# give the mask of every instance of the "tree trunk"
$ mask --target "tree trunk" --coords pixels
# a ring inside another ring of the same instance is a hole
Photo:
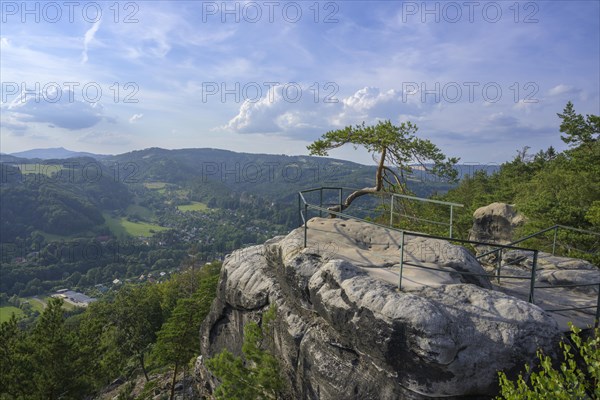
[[[381,191],[383,184],[383,172],[385,165],[385,160],[387,152],[387,148],[384,147],[382,151],[376,173],[376,186],[369,188],[364,188],[356,191],[350,194],[341,205],[342,206],[338,205],[330,207],[328,209],[335,212],[341,212],[349,207],[354,200],[359,197],[368,194],[375,193]],[[337,216],[334,214],[330,214],[330,218],[334,218]]]
[[[140,365],[146,380],[146,382],[149,382],[149,378],[145,367],[144,359],[144,355],[142,352],[139,356],[139,359]]]
[[[172,382],[170,397],[170,400],[173,400],[174,398],[175,390],[176,378],[178,370],[178,364],[176,361],[174,368],[174,372]]]

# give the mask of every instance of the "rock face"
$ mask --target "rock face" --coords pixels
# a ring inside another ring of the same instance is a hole
[[[195,367],[207,391],[212,391],[217,383],[201,361],[225,349],[241,355],[244,325],[250,321],[260,322],[262,313],[273,303],[278,309],[269,349],[281,362],[282,369],[289,382],[291,399],[420,399],[434,397],[490,396],[496,393],[497,370],[505,370],[512,376],[527,362],[531,362],[540,346],[548,354],[555,354],[557,342],[561,336],[555,321],[538,307],[491,289],[486,277],[463,277],[458,271],[477,273],[484,271],[466,250],[441,241],[419,238],[405,238],[405,260],[438,269],[428,275],[410,274],[410,267],[404,267],[405,280],[413,280],[399,291],[397,287],[400,237],[399,233],[357,222],[315,218],[308,222],[309,244],[303,248],[303,227],[284,237],[277,237],[264,244],[236,251],[225,260],[217,297],[201,330],[201,357]]]
[[[477,209],[473,215],[474,221],[470,236],[470,240],[503,244],[509,243],[512,239],[513,232],[515,228],[524,223],[524,217],[516,212],[512,206],[504,203],[492,203],[490,205]]]

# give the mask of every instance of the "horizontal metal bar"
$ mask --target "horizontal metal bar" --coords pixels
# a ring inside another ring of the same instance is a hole
[[[300,194],[309,193],[322,190],[324,189],[320,187],[321,188],[316,188],[306,189],[299,192]]]
[[[600,233],[582,229],[566,226],[557,224],[545,229],[539,231],[535,233],[528,235],[523,238],[517,240],[508,244],[516,244],[547,232],[558,228],[563,229],[589,234],[600,236]]]
[[[564,247],[566,250],[580,252],[586,254],[593,254],[598,253],[598,250],[587,250],[581,249],[565,243],[558,241],[557,240],[556,245],[559,246]]]
[[[463,204],[448,202],[438,200],[428,199],[421,198],[413,196],[392,193],[390,194],[394,197],[398,197],[405,198],[418,201],[433,203],[447,205],[449,205],[457,207],[464,207],[464,205]]]
[[[554,226],[556,226],[560,228],[570,230],[593,235],[600,236],[600,233],[592,231],[582,229],[578,228],[571,227],[558,224]]]
[[[422,218],[414,217],[406,214],[402,214],[395,212],[393,212],[393,214],[403,216],[410,219],[428,222],[434,224],[445,226],[451,226],[449,225],[451,224],[442,222],[430,220]]]
[[[453,273],[457,273],[462,275],[483,276],[491,278],[497,278],[499,275],[481,274],[479,273],[463,272],[452,269],[453,270],[448,270],[430,267],[425,266],[404,261],[404,265],[413,266],[418,268],[438,271],[442,272]],[[518,279],[531,280],[531,277],[526,277],[508,276],[500,275],[499,278]]]
[[[535,288],[541,289],[552,288],[561,288],[572,287],[591,286],[600,286],[600,283],[586,283],[584,284],[565,284],[561,285],[543,286],[536,286]]]
[[[504,247],[501,246],[509,246],[505,248],[513,249],[517,249],[525,251],[536,251],[533,249],[518,248],[509,244],[507,245],[502,245],[490,243],[485,243],[481,245],[494,246],[499,248],[495,249],[486,252],[477,256],[476,255],[476,259],[479,259],[491,254],[498,252],[498,251]],[[523,256],[526,258],[529,256]]]
[[[353,216],[345,213],[331,210],[321,207],[310,204],[307,203],[308,208],[324,211],[330,214],[335,215],[342,217],[353,219],[360,221],[383,228],[399,232],[402,232],[402,230],[390,227],[386,225],[379,224],[362,218]]]
[[[441,201],[440,200],[426,199],[413,196],[399,194],[391,192],[381,191],[371,193],[374,195],[381,196],[389,196],[405,198],[418,201],[427,202],[446,205],[451,205],[457,207],[464,207],[463,204]],[[345,190],[352,191],[363,190],[358,188],[342,187],[322,187],[320,188],[314,188],[303,190],[302,189],[301,193],[306,193],[318,190]]]
[[[465,243],[498,247],[497,252],[500,248],[505,249],[509,249],[526,251],[530,251],[532,252],[536,250],[532,249],[508,245],[504,245],[492,243],[475,241],[463,239],[443,237],[441,236],[431,235],[414,232],[404,231],[412,236],[420,237],[431,238],[453,242]]]
[[[552,309],[544,309],[544,311],[549,312],[568,311],[577,310],[590,309],[598,307],[596,306],[588,306],[584,307],[574,307],[570,308]]]
[[[558,226],[559,225],[554,225],[554,226],[544,229],[532,234],[528,235],[513,242],[509,243],[510,244],[516,244],[534,237],[549,231],[556,229]]]
[[[310,192],[321,190],[351,190],[353,191],[360,190],[362,189],[344,187],[324,186],[325,187],[313,188],[312,188],[300,191],[301,193]]]

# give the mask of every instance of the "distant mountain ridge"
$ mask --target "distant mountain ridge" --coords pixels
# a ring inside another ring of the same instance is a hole
[[[80,152],[68,150],[63,147],[58,147],[56,148],[41,148],[12,153],[9,153],[8,155],[21,158],[32,159],[40,159],[44,160],[51,159],[63,159],[81,157],[90,157],[99,160],[110,156],[109,155],[105,155],[86,152]]]
[[[221,197],[249,193],[273,201],[289,202],[295,198],[299,190],[323,186],[341,186],[354,188],[372,186],[376,169],[376,165],[365,165],[345,160],[304,155],[266,154],[245,153],[213,148],[166,149],[154,147],[113,155],[102,155],[84,152],[76,152],[60,147],[47,149],[36,149],[0,156],[0,162],[14,164],[47,163],[58,164],[67,159],[79,159],[78,169],[96,159],[118,181],[129,184],[156,183],[168,183],[193,188],[200,198],[209,198],[217,194]],[[435,193],[443,193],[456,185],[433,175],[414,165],[413,173],[407,175],[410,189],[418,196],[427,197]],[[498,170],[496,165],[464,165],[455,166],[459,180],[481,169],[490,174]],[[86,173],[94,167],[87,166]]]

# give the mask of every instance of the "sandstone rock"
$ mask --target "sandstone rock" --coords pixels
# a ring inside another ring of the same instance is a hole
[[[487,206],[483,207],[476,210],[473,215],[474,221],[469,239],[475,241],[505,244],[511,242],[514,229],[524,223],[524,217],[516,212],[513,206],[503,203],[493,203]]]
[[[276,244],[281,250],[281,256],[285,263],[299,254],[310,254],[321,257],[322,261],[334,258],[346,260],[359,267],[369,268],[369,272],[383,278],[384,272],[392,272],[386,276],[389,282],[397,285],[402,237],[400,232],[387,229],[353,220],[314,218],[308,222],[309,229],[307,247],[303,248],[304,238],[304,229],[296,229]],[[442,240],[412,236],[406,233],[405,238],[404,260],[407,264],[403,272],[403,283],[406,279],[407,288],[419,287],[423,284],[437,286],[450,283],[473,283],[485,288],[491,288],[488,278],[484,276],[485,272],[475,257],[464,248]],[[410,267],[410,263],[431,267],[436,267],[437,271],[432,272],[427,270]],[[475,275],[461,275],[454,272],[464,272]]]
[[[418,239],[413,248],[405,247],[407,257],[436,266],[449,277],[447,282],[432,285],[426,279],[413,285],[410,291],[398,291],[396,283],[388,279],[398,261],[398,232],[382,232],[370,225],[350,221],[314,219],[309,222],[310,246],[302,248],[303,229],[299,228],[284,238],[277,238],[264,245],[236,251],[224,262],[217,298],[201,330],[201,358],[197,359],[196,370],[208,392],[215,388],[216,382],[202,361],[225,348],[240,355],[244,325],[250,321],[260,322],[262,314],[273,303],[277,308],[277,316],[269,349],[281,361],[282,369],[290,383],[289,396],[295,399],[421,399],[435,397],[489,396],[496,393],[497,370],[504,370],[513,376],[527,362],[532,362],[539,347],[552,356],[556,353],[556,345],[561,335],[555,321],[538,307],[502,293],[488,289],[489,283],[484,278],[463,282],[458,270],[482,270],[466,250],[449,250],[442,256],[445,244]],[[372,271],[386,271],[381,276]]]
[[[564,331],[569,331],[568,323],[571,322],[582,329],[593,323],[598,296],[598,283],[600,283],[600,269],[587,261],[583,260],[558,256],[539,251],[535,277],[535,286],[540,288],[535,289],[535,303],[546,310],[552,310],[563,309],[564,311],[550,313],[559,323],[560,328]],[[516,250],[503,251],[501,275],[520,276],[530,278],[532,274],[533,258],[532,252]],[[530,280],[523,280],[501,279],[501,282],[494,282],[495,289],[523,299],[528,299],[530,288]],[[593,307],[575,311],[564,308]]]

